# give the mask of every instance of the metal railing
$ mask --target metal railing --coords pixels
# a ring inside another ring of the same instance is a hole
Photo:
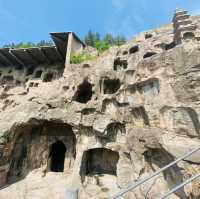
[[[178,185],[174,188],[172,189],[161,197],[158,199],[165,199],[169,196],[177,191],[181,188],[188,184],[194,180],[200,177],[200,173],[199,173],[194,176],[190,178],[182,183]]]
[[[151,175],[145,178],[139,180],[131,184],[125,189],[119,192],[111,197],[109,198],[112,199],[117,199],[126,194],[130,191],[131,191],[141,185],[158,175],[164,171],[168,169],[176,164],[181,161],[188,157],[189,157],[194,153],[200,150],[200,145],[199,147],[192,150],[185,154],[169,164],[162,168],[157,171]],[[177,190],[182,187],[183,186],[185,186],[185,182],[177,186],[169,192],[166,194],[170,194],[174,193],[176,190],[174,189],[178,188]],[[190,181],[190,182],[195,179],[190,180],[191,178],[186,181],[187,182],[186,184],[190,183],[188,182],[187,181],[191,180]],[[163,198],[159,198],[162,199],[163,199],[169,196],[168,195],[165,197],[165,195],[164,194]],[[194,177],[198,178],[195,176],[194,176]],[[172,193],[170,192],[173,191]],[[181,187],[179,187],[180,185]]]

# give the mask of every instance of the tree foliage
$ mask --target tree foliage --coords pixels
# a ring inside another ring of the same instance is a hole
[[[96,42],[99,42],[100,40],[100,34],[96,32],[92,32],[91,29],[86,35],[84,39],[84,40],[87,45],[95,47]]]
[[[23,43],[25,42],[16,43],[18,44],[13,43],[7,44],[2,47],[7,48],[29,48],[34,47],[49,46],[53,46],[53,43],[50,41],[41,40],[41,41],[37,43],[29,42]]]
[[[115,45],[119,46],[125,43],[126,42],[126,38],[124,36],[120,35],[114,36],[110,33],[108,33],[102,38],[101,38],[99,33],[97,32],[93,32],[90,30],[86,35],[84,39],[85,43],[90,46],[94,47],[101,52],[106,50],[110,48],[111,46],[115,46]]]

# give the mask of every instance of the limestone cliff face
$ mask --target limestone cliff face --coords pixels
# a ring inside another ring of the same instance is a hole
[[[66,187],[79,187],[79,198],[105,198],[125,187],[131,182],[148,175],[172,161],[189,150],[200,145],[200,38],[197,33],[200,29],[200,17],[189,17],[195,25],[195,30],[187,31],[187,36],[182,35],[178,44],[174,44],[174,27],[170,24],[157,29],[140,34],[123,46],[111,48],[95,60],[78,65],[67,65],[61,78],[48,82],[38,82],[37,87],[25,87],[17,86],[10,89],[0,88],[0,184],[5,187],[0,190],[0,198],[35,198],[39,199],[48,198],[62,198]],[[200,152],[168,170],[158,177],[150,181],[136,190],[128,194],[123,198],[139,199],[147,198],[154,199],[192,175],[200,171]],[[199,182],[195,181],[170,197],[173,198],[200,198]]]

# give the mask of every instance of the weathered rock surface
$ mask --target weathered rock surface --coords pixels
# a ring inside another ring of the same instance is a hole
[[[139,35],[123,46],[111,48],[94,60],[81,64],[73,64],[66,67],[61,78],[48,82],[37,81],[37,86],[16,87],[7,89],[2,86],[0,91],[0,185],[5,187],[0,190],[0,198],[20,199],[25,198],[50,199],[63,198],[67,188],[79,188],[79,199],[94,198],[107,198],[121,189],[126,187],[131,182],[148,175],[169,163],[179,156],[200,145],[200,40],[197,33],[200,29],[200,17],[190,17],[196,26],[194,38],[183,39],[179,45],[174,44],[174,30],[171,24],[162,27]],[[152,199],[156,198],[184,180],[200,171],[200,152],[186,159],[134,191],[127,194],[124,198],[137,199],[147,198]],[[171,196],[170,199],[200,198],[199,181],[195,181]],[[93,49],[87,48],[87,52],[96,53]]]

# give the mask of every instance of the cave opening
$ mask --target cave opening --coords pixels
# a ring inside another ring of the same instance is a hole
[[[7,183],[12,183],[21,180],[26,177],[28,173],[40,168],[45,168],[45,171],[62,172],[66,169],[72,169],[76,155],[76,137],[72,129],[72,126],[66,123],[55,122],[51,121],[41,120],[36,120],[34,119],[20,127],[15,129],[15,134],[16,134],[9,158],[9,169],[7,177]]]
[[[120,80],[118,79],[112,79],[106,78],[100,81],[103,82],[103,93],[106,94],[113,94],[117,92],[119,90],[120,86]]]
[[[40,70],[37,70],[34,77],[37,78],[41,78],[42,72],[44,71]]]
[[[32,66],[31,66],[27,68],[26,72],[26,76],[32,75],[34,73],[34,69],[36,69]]]
[[[133,54],[139,51],[139,46],[137,45],[135,46],[133,46],[133,47],[129,49],[129,53],[132,54]]]
[[[117,165],[119,158],[119,153],[105,148],[94,148],[96,149],[91,149],[87,151],[84,152],[81,165],[80,174],[82,178],[82,181],[84,181],[85,176],[92,175],[102,175],[104,174],[115,175],[116,177],[117,173]]]
[[[175,47],[177,45],[173,42],[170,43],[165,45],[165,50],[169,50]]]
[[[153,37],[154,36],[150,33],[146,33],[145,35],[145,39],[148,39]]]
[[[50,155],[51,161],[50,170],[53,172],[63,172],[64,170],[64,165],[66,149],[65,145],[60,141],[58,141],[53,144],[52,145]]]
[[[114,70],[117,71],[123,70],[127,69],[128,65],[128,61],[126,60],[121,60],[119,57],[115,59],[114,62]]]
[[[183,35],[183,39],[186,40],[193,39],[195,36],[193,32],[185,32]]]
[[[1,80],[1,83],[4,84],[9,84],[10,85],[14,83],[14,77],[11,75],[5,75],[7,76],[3,76]]]
[[[79,85],[74,97],[75,101],[82,103],[86,103],[91,100],[92,96],[92,84],[91,84],[86,80],[85,79],[83,83]]]
[[[140,106],[142,107],[136,107],[131,110],[133,111],[131,111],[136,121],[137,120],[143,120],[144,125],[149,126],[150,124],[148,115],[144,107]]]
[[[147,58],[151,57],[152,56],[158,54],[155,52],[147,52],[143,57],[144,59]]]
[[[54,74],[50,72],[48,73],[46,73],[43,78],[43,82],[51,82],[53,78]]]

